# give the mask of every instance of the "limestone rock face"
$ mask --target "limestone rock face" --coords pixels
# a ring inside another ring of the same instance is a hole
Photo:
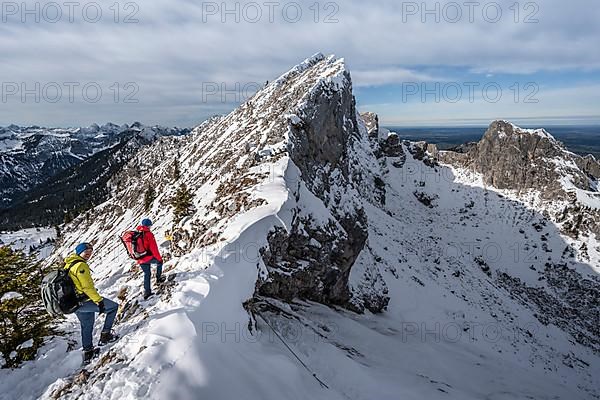
[[[410,152],[416,160],[423,161],[424,164],[431,167],[437,165],[438,151],[436,144],[431,144],[424,141],[418,141],[420,142],[408,143],[407,142],[407,146]]]
[[[600,179],[600,162],[597,161],[593,155],[588,155],[584,157],[578,157],[574,159],[578,167],[591,177],[596,179],[596,180]]]
[[[366,112],[361,114],[361,116],[365,123],[369,137],[377,137],[379,133],[379,122],[378,115],[372,112]]]
[[[520,128],[506,121],[494,121],[489,127],[480,142],[469,150],[463,162],[466,166],[483,175],[485,183],[500,189],[511,189],[518,190],[535,189],[539,191],[544,199],[566,198],[566,193],[561,184],[561,178],[567,174],[571,175],[573,184],[579,189],[590,190],[591,186],[587,175],[578,167],[576,163],[586,164],[583,158],[567,151],[564,146],[543,129],[533,130]],[[591,162],[588,168],[593,168]]]
[[[379,142],[379,146],[383,155],[387,157],[403,157],[403,151],[401,141],[399,137],[396,133],[390,133],[387,138]]]
[[[262,295],[290,300],[296,297],[313,300],[326,304],[343,305],[361,312],[365,307],[377,313],[388,303],[385,293],[376,293],[372,290],[358,308],[353,301],[348,281],[352,267],[365,245],[368,236],[366,216],[362,207],[363,194],[374,192],[375,179],[364,172],[361,164],[366,161],[359,156],[360,151],[368,151],[368,140],[362,128],[377,130],[377,116],[368,122],[360,120],[355,107],[350,75],[345,69],[343,61],[318,57],[305,64],[300,73],[286,76],[289,86],[298,86],[293,82],[307,80],[311,76],[323,77],[308,92],[298,99],[298,106],[288,111],[290,115],[287,149],[290,159],[299,170],[300,178],[295,186],[290,186],[297,204],[292,211],[293,215],[292,226],[288,229],[277,228],[268,235],[268,246],[260,251],[268,272],[267,276],[257,282],[257,292]],[[325,208],[319,212],[303,202],[317,200]]]
[[[452,150],[439,152],[439,160],[445,163],[467,168],[483,175],[484,183],[499,189],[513,190],[518,193],[537,192],[542,203],[560,205],[560,210],[552,215],[555,221],[562,224],[563,232],[574,237],[586,232],[591,232],[600,235],[600,210],[587,205],[592,202],[585,200],[600,197],[598,190],[598,178],[600,174],[600,163],[591,155],[583,157],[568,151],[563,145],[543,129],[522,129],[507,121],[493,121],[479,142],[465,145]]]

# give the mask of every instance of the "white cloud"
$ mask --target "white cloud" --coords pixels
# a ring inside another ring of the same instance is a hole
[[[115,83],[135,82],[139,87],[139,104],[131,106],[104,100],[101,108],[78,102],[64,106],[15,101],[3,103],[0,112],[0,123],[87,124],[109,120],[124,122],[139,120],[149,123],[195,123],[213,114],[216,107],[225,113],[232,104],[209,104],[201,102],[203,82],[233,83],[265,82],[272,79],[315,52],[334,53],[347,59],[357,86],[375,86],[406,81],[444,81],[421,71],[429,68],[466,67],[483,73],[498,74],[510,72],[529,73],[546,70],[573,72],[600,69],[600,23],[600,8],[585,0],[540,2],[536,24],[515,23],[509,7],[515,2],[511,0],[500,1],[504,16],[499,23],[488,23],[478,13],[471,24],[465,14],[458,24],[445,21],[421,23],[421,15],[408,16],[403,22],[402,5],[408,3],[389,0],[371,2],[344,0],[333,16],[338,23],[323,23],[324,19],[335,10],[321,2],[317,23],[312,0],[300,1],[304,15],[296,24],[286,21],[281,12],[284,2],[274,15],[274,23],[268,22],[267,9],[263,8],[263,19],[261,23],[235,22],[230,14],[226,23],[221,23],[221,15],[203,15],[202,2],[183,0],[137,0],[137,24],[114,23],[109,2],[105,4],[103,19],[98,24],[87,23],[77,16],[75,24],[66,22],[22,24],[10,15],[7,23],[0,23],[0,74],[3,82],[97,82],[106,88]],[[123,19],[131,10],[122,9],[119,18]],[[521,10],[520,21],[528,13]]]
[[[376,68],[369,70],[357,70],[351,71],[354,86],[359,87],[368,87],[411,82],[442,82],[451,80],[446,78],[435,77],[428,74],[418,72],[403,68]]]

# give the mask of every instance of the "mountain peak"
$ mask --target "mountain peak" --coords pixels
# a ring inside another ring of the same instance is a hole
[[[532,195],[538,198],[541,204],[551,204],[553,209],[561,208],[561,216],[556,216],[555,220],[564,222],[568,216],[585,215],[579,221],[587,220],[592,222],[563,224],[564,230],[568,235],[575,235],[588,230],[600,236],[599,220],[600,215],[597,211],[600,207],[598,192],[598,181],[600,177],[600,165],[593,156],[583,157],[568,151],[565,146],[544,129],[523,129],[508,121],[499,120],[492,122],[480,141],[466,147],[464,152],[449,151],[441,152],[439,157],[443,162],[467,168],[481,175],[484,184],[503,190],[511,191],[520,196]],[[592,210],[588,212],[580,211],[586,209]]]
[[[572,187],[583,190],[593,190],[593,183],[589,178],[588,170],[592,171],[593,163],[589,162],[590,168],[581,168],[583,158],[566,150],[563,144],[555,139],[550,133],[543,129],[523,129],[508,121],[499,120],[492,122],[480,141],[469,148],[468,152],[463,155],[445,153],[442,157],[451,162],[456,161],[468,166],[475,171],[483,174],[484,182],[499,189],[515,190],[519,191],[533,189],[538,190],[543,199],[567,198],[568,187]]]
[[[181,168],[191,172],[185,177],[187,187],[202,187],[210,182],[220,195],[204,208],[216,219],[206,220],[203,213],[191,217],[185,226],[210,226],[210,236],[205,229],[186,228],[192,243],[205,245],[228,239],[228,223],[245,208],[247,193],[254,193],[266,177],[271,187],[276,177],[256,173],[260,171],[282,171],[285,198],[267,198],[258,194],[255,201],[270,201],[268,209],[285,210],[278,213],[277,220],[284,223],[265,236],[264,275],[256,284],[257,292],[270,297],[290,299],[298,296],[328,304],[344,305],[360,311],[366,309],[379,312],[386,304],[385,295],[374,293],[352,304],[348,280],[351,267],[364,246],[366,239],[365,223],[361,204],[357,199],[358,187],[353,180],[353,165],[350,156],[360,130],[350,78],[343,59],[319,54],[307,59],[279,77],[227,116],[213,119],[194,130],[193,143],[181,149]],[[318,252],[311,238],[318,237],[321,248],[331,250]],[[295,248],[294,255],[286,251]],[[315,254],[307,260],[305,254]]]
[[[342,75],[347,72],[344,58],[338,58],[334,55],[325,56],[321,53],[316,53],[291,69],[273,82],[276,85],[280,84],[285,81],[302,74],[311,69],[315,75],[321,75],[321,79],[326,80],[328,79],[335,82],[339,85],[343,84],[343,80]]]
[[[512,138],[516,138],[524,135],[528,135],[535,136],[555,142],[557,141],[552,135],[543,128],[533,129],[528,129],[522,128],[508,121],[504,120],[496,120],[489,125],[488,133],[495,134],[501,139],[507,137]]]

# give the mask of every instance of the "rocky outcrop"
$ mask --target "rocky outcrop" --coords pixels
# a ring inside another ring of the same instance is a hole
[[[543,199],[567,199],[567,194],[563,187],[561,180],[564,176],[569,175],[574,186],[583,190],[592,190],[588,177],[576,164],[585,162],[581,157],[567,151],[564,146],[543,129],[522,129],[506,121],[494,121],[489,127],[480,142],[473,146],[462,156],[445,151],[441,158],[444,162],[457,163],[474,171],[481,173],[486,184],[501,189],[510,189],[520,191],[531,189],[538,190]]]
[[[307,95],[301,109],[294,111],[295,118],[290,118],[288,152],[294,164],[301,170],[303,180],[314,194],[326,203],[329,202],[330,185],[337,183],[343,184],[347,182],[349,173],[348,156],[349,147],[358,134],[358,126],[356,118],[355,103],[350,84],[350,75],[343,69],[343,64],[338,66],[340,78],[344,84],[339,86],[333,82],[323,82]],[[342,182],[337,182],[332,179],[333,171],[339,172]]]
[[[562,204],[560,210],[550,217],[556,222],[562,224],[563,233],[575,238],[588,231],[600,236],[600,210],[588,206],[585,199],[600,196],[598,192],[598,177],[600,173],[600,166],[593,156],[582,157],[567,150],[563,145],[543,129],[522,129],[506,121],[494,121],[478,143],[464,145],[452,151],[439,152],[439,158],[442,162],[469,169],[482,174],[485,184],[501,189],[513,190],[519,193],[526,193],[532,190],[538,193],[541,201],[545,203]]]
[[[352,133],[357,131],[357,124],[354,115],[354,100],[351,93],[350,77],[344,70],[338,70],[346,84],[338,87],[333,83],[323,83],[308,95],[307,101],[301,109],[295,111],[290,121],[289,140],[288,146],[290,157],[302,174],[302,183],[332,211],[332,215],[339,219],[324,225],[316,223],[311,215],[296,208],[296,216],[289,232],[278,228],[269,235],[269,247],[262,252],[264,261],[269,271],[269,277],[258,285],[260,294],[288,299],[296,297],[306,298],[324,303],[343,304],[349,301],[348,277],[352,264],[362,249],[367,236],[365,220],[360,218],[358,213],[342,215],[336,211],[340,206],[340,198],[335,196],[336,186],[349,184],[348,151]],[[311,61],[315,65],[324,60],[316,59]],[[316,67],[310,64],[309,69]]]
[[[299,108],[290,110],[289,138],[288,149],[290,158],[300,171],[302,180],[295,192],[296,200],[300,203],[293,211],[295,216],[290,230],[277,228],[268,235],[269,246],[260,251],[269,275],[257,283],[258,294],[291,300],[296,297],[304,298],[327,304],[334,304],[351,307],[352,303],[348,280],[351,269],[365,245],[368,236],[366,216],[362,208],[360,197],[360,187],[374,184],[365,182],[366,176],[359,172],[355,174],[351,161],[356,143],[361,138],[350,77],[341,61],[319,57],[311,60],[303,68],[302,74],[318,74],[324,67],[333,74],[332,79],[319,82],[305,97]],[[308,191],[322,202],[328,211],[327,222],[313,216],[311,210],[302,206],[304,185]],[[364,306],[373,311],[382,311],[385,294],[372,295],[373,301],[363,302]],[[368,129],[378,130],[376,116],[366,124]],[[302,79],[297,76],[288,76],[287,79]]]
[[[296,217],[289,233],[282,228],[276,228],[268,237],[269,247],[261,250],[262,258],[269,271],[269,277],[258,284],[258,294],[279,298],[289,301],[295,298],[307,299],[326,304],[349,306],[351,300],[348,280],[351,269],[367,238],[365,219],[364,215],[356,216],[357,220],[349,219],[342,221],[347,228],[342,229],[333,222],[325,226],[317,224],[309,218]],[[380,312],[382,308],[373,307],[366,307]],[[376,296],[373,304],[379,301],[381,296]]]
[[[406,144],[409,151],[413,156],[416,160],[423,161],[424,164],[430,167],[433,167],[437,165],[438,157],[439,152],[436,145],[428,143],[424,141],[421,141],[412,143],[408,142]]]
[[[600,164],[593,155],[588,155],[584,157],[575,157],[575,161],[578,167],[586,174],[594,179],[599,180],[600,178]]]
[[[402,157],[403,155],[402,143],[399,137],[396,133],[389,133],[387,138],[380,140],[378,144],[379,146],[379,156],[392,157]]]
[[[359,114],[365,123],[369,137],[378,137],[379,133],[379,122],[378,115],[372,112],[367,112]]]
[[[600,353],[600,309],[598,305],[600,301],[600,280],[595,277],[585,278],[565,264],[555,265],[546,262],[543,274],[546,279],[549,290],[528,286],[518,278],[509,275],[503,272],[497,274],[496,278],[498,283],[515,297],[524,305],[537,310],[535,316],[544,325],[553,324],[571,334],[575,341],[590,348],[596,353]]]

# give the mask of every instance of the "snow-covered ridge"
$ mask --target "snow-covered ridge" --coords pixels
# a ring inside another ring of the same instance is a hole
[[[291,160],[304,154],[298,126],[291,126],[290,115],[298,115],[306,128],[311,127],[311,104],[324,108],[337,106],[336,98],[343,98],[347,107],[334,112],[354,111],[348,77],[342,80],[346,86],[340,87],[335,75],[346,74],[343,63],[330,57],[317,62],[311,68],[301,68],[268,86],[231,114],[204,124],[185,138],[163,138],[154,145],[142,150],[112,182],[114,193],[110,201],[76,220],[65,230],[70,232],[56,254],[66,253],[82,238],[96,242],[98,250],[94,270],[106,279],[99,282],[100,290],[113,297],[120,286],[128,286],[136,296],[139,292],[139,282],[126,273],[129,263],[115,236],[143,216],[141,195],[149,183],[129,175],[128,169],[134,169],[143,176],[150,176],[158,194],[150,213],[158,238],[168,230],[177,237],[167,269],[174,267],[182,277],[181,287],[169,302],[157,306],[169,309],[185,307],[170,318],[171,324],[193,324],[198,336],[201,330],[200,321],[225,321],[246,326],[249,319],[241,304],[253,296],[259,275],[265,280],[272,273],[258,254],[235,256],[236,249],[262,249],[268,246],[269,232],[276,228],[295,233],[300,216],[307,218],[305,228],[315,230],[325,223],[337,236],[329,240],[324,232],[319,245],[326,247],[348,234],[344,231],[333,212],[306,185],[303,174],[308,172],[309,164],[298,166]],[[170,208],[164,206],[181,183],[194,191],[194,213],[179,223],[175,222]],[[188,350],[181,363],[192,362],[202,348],[219,348],[220,357],[234,356],[236,347],[224,343],[198,344],[197,350]],[[264,367],[274,370],[295,368],[293,362],[261,357]],[[347,120],[340,114],[335,122],[356,130],[355,114],[347,115]],[[177,182],[172,182],[172,168],[175,158],[180,162],[181,176]],[[178,369],[164,370],[161,380],[177,379]],[[318,173],[318,177],[337,176],[336,168],[331,166]],[[156,328],[148,326],[140,345],[147,344]],[[191,398],[194,388],[178,388],[180,397]],[[122,372],[140,374],[136,365],[130,363]],[[183,311],[193,311],[204,314],[204,318],[192,318]],[[338,134],[347,139],[351,132],[339,129]],[[145,351],[135,346],[127,354]],[[130,341],[138,337],[138,333],[131,332]],[[210,368],[216,368],[219,363],[213,360]],[[210,293],[203,289],[210,281]],[[287,153],[291,147],[295,150],[294,156]],[[129,332],[128,323],[120,329]],[[269,398],[278,391],[263,394]],[[236,360],[234,364],[247,364],[242,360]],[[173,343],[183,339],[178,334]],[[301,269],[302,263],[290,267]],[[212,382],[213,391],[220,387]],[[94,221],[90,226],[85,220]]]

